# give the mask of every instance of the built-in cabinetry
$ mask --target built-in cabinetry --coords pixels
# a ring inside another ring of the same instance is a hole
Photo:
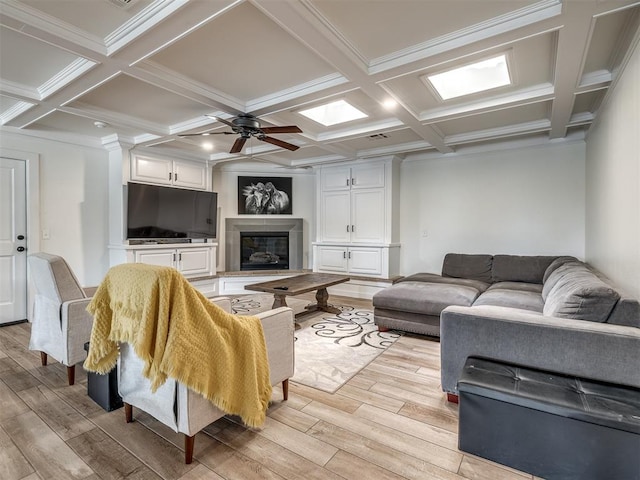
[[[314,244],[314,271],[347,273],[357,275],[387,278],[398,274],[399,266],[399,246],[397,242],[398,204],[398,183],[399,159],[385,159],[375,161],[359,162],[346,166],[320,168],[318,176],[318,211],[317,240]]]
[[[136,182],[160,184],[186,188],[206,190],[208,185],[207,178],[207,166],[202,163],[180,160],[134,155],[131,160],[131,180]]]
[[[175,268],[188,278],[195,277],[212,276],[216,274],[216,243],[187,243],[183,244],[158,244],[126,245],[122,247],[126,254],[126,263],[141,263],[171,267]]]

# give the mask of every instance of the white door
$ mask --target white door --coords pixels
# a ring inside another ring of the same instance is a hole
[[[0,324],[8,323],[27,319],[27,286],[26,193],[26,165],[24,161],[1,158],[0,163]]]

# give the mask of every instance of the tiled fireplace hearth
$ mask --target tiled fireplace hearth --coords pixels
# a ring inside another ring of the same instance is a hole
[[[282,269],[299,270],[303,269],[303,220],[291,218],[228,218],[225,222],[226,231],[225,236],[225,270],[229,271]],[[288,253],[286,245],[288,239]]]

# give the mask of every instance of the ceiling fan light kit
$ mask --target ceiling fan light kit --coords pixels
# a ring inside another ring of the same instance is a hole
[[[207,115],[206,116],[226,125],[230,127],[233,131],[215,132],[206,132],[194,134],[182,134],[177,136],[182,138],[196,136],[205,136],[217,134],[239,134],[240,136],[234,143],[229,153],[237,153],[241,152],[246,142],[249,138],[254,137],[258,140],[292,151],[299,149],[297,145],[268,136],[268,134],[302,133],[302,130],[297,126],[285,126],[261,127],[258,118],[251,114],[243,113],[229,120],[217,116]]]

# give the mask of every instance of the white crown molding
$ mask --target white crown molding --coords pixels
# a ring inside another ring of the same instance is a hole
[[[250,100],[246,104],[246,112],[251,112],[296,99],[304,96],[309,95],[349,83],[349,80],[339,73],[333,73],[305,83],[282,90],[269,95]]]
[[[350,137],[358,137],[374,133],[381,130],[390,129],[401,127],[405,127],[405,124],[396,118],[390,118],[349,127],[340,130],[336,130],[329,132],[320,133],[315,138],[311,137],[314,141],[323,142],[337,140],[344,140]]]
[[[0,132],[44,140],[48,140],[71,145],[85,147],[103,149],[100,139],[93,137],[66,132],[38,130],[32,129],[22,129],[17,127],[5,126],[0,126]]]
[[[432,145],[425,141],[414,141],[395,145],[362,150],[357,151],[357,158],[367,158],[388,155],[404,155],[413,152],[435,149]]]
[[[459,118],[463,118],[481,113],[506,109],[533,103],[545,102],[554,98],[554,85],[546,83],[515,91],[505,95],[501,95],[486,99],[479,100],[449,107],[440,107],[421,112],[418,118],[422,122],[428,124]]]
[[[156,62],[149,60],[144,60],[137,65],[137,69],[129,71],[128,74],[143,81],[153,84],[178,95],[188,98],[197,102],[207,104],[205,99],[210,99],[209,104],[214,108],[220,109],[220,106],[224,105],[237,110],[237,112],[246,112],[246,105],[242,100],[210,87],[187,77]],[[188,96],[191,92],[196,96]],[[139,75],[143,73],[148,75]]]
[[[607,86],[612,80],[613,76],[611,71],[602,69],[604,70],[600,70],[584,74],[581,78],[578,87],[582,89],[587,89],[591,90],[596,86]]]
[[[6,110],[0,114],[0,125],[3,125],[10,121],[14,118],[25,112],[34,106],[34,104],[22,101],[17,101],[16,103]]]
[[[104,44],[106,45],[107,53],[110,56],[146,32],[188,3],[188,0],[157,0],[151,4],[133,17],[114,31],[105,37]]]
[[[442,53],[493,37],[561,14],[562,10],[562,0],[544,0],[534,4],[454,32],[392,53],[372,60],[369,65],[368,70],[369,74],[376,74]]]
[[[70,64],[48,80],[39,87],[37,88],[40,95],[40,99],[45,99],[49,96],[62,88],[94,67],[98,63],[82,58],[77,58]]]
[[[590,112],[580,112],[582,113],[573,114],[570,119],[568,123],[567,127],[571,127],[590,124],[594,121],[595,115]]]
[[[106,122],[114,126],[118,126],[128,128],[134,130],[141,130],[154,133],[160,135],[169,135],[164,126],[156,123],[142,120],[140,118],[128,116],[122,114],[88,105],[81,102],[76,102],[75,106],[63,106],[58,109],[59,111],[77,116]]]
[[[102,38],[90,34],[85,31],[51,16],[24,3],[14,0],[3,0],[2,5],[2,14],[38,30],[52,34],[67,41],[102,55],[106,54],[107,50]],[[23,33],[22,29],[17,31]]]
[[[18,96],[23,98],[21,99],[35,100],[33,101],[37,102],[41,100],[39,91],[38,91],[37,87],[32,87],[25,85],[19,84],[15,82],[4,79],[0,79],[0,86],[2,94],[6,94],[9,96]]]
[[[451,135],[444,138],[447,144],[457,145],[489,139],[493,140],[516,135],[530,134],[547,131],[551,128],[551,122],[547,119],[511,125],[503,127],[481,130],[459,134]]]

